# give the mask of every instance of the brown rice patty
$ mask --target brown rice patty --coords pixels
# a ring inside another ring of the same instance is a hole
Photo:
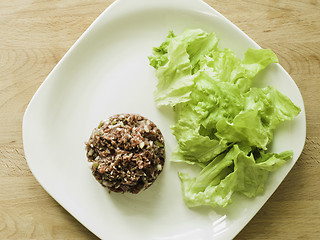
[[[90,138],[86,145],[87,157],[91,167],[92,172],[98,182],[112,191],[117,192],[126,192],[137,193],[151,186],[161,172],[163,168],[165,160],[165,156],[164,139],[159,129],[153,122],[137,114],[116,114],[105,121],[101,121],[98,127],[94,129]]]

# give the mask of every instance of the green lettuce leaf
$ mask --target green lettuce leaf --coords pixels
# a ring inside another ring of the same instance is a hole
[[[209,34],[199,29],[194,30],[188,30],[179,36],[175,36],[171,31],[164,42],[157,48],[153,48],[153,56],[149,56],[150,64],[157,69],[156,74],[157,78],[159,79],[156,91],[155,91],[154,95],[158,106],[167,105],[173,106],[178,103],[190,100],[190,95],[194,81],[193,71],[196,67],[200,59],[206,54],[211,51],[217,46],[218,40],[213,33]]]
[[[234,116],[232,120],[226,119],[222,119],[217,122],[216,127],[217,131],[216,136],[223,142],[241,142],[249,146],[253,146],[264,149],[266,150],[273,137],[273,131],[280,122],[293,119],[300,112],[300,108],[291,103],[290,99],[275,89],[270,87],[264,88],[252,88],[247,93],[243,95],[244,103],[243,110]]]
[[[199,176],[195,178],[191,178],[185,173],[179,173],[179,177],[182,183],[183,198],[188,207],[194,207],[204,205],[209,205],[213,207],[225,207],[232,202],[231,196],[236,192],[251,198],[263,192],[265,183],[266,182],[270,172],[275,170],[283,165],[286,161],[292,157],[292,152],[288,151],[278,154],[271,153],[266,154],[255,160],[253,154],[249,156],[236,145],[235,145],[229,151],[218,156],[200,172]],[[264,158],[263,160],[259,158]]]

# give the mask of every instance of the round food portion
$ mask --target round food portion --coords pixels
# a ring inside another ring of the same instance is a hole
[[[101,121],[98,127],[93,130],[89,140],[86,144],[87,157],[93,174],[96,179],[103,186],[114,192],[129,192],[135,194],[151,186],[161,172],[163,168],[165,160],[165,156],[164,139],[160,130],[153,122],[140,115],[134,114],[117,114],[104,121]]]

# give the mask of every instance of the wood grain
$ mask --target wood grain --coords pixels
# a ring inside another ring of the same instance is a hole
[[[22,145],[22,120],[24,112],[31,98],[45,78],[66,52],[100,13],[114,1],[100,0],[12,0],[10,1],[0,1],[0,158],[0,239],[96,239],[96,237],[85,228],[50,197],[37,182],[27,166]],[[273,49],[278,56],[281,64],[294,79],[302,93],[304,99],[307,119],[307,137],[304,150],[297,163],[281,185],[261,210],[240,233],[235,239],[320,239],[320,190],[319,186],[320,174],[320,110],[319,106],[320,98],[320,17],[320,2],[316,0],[242,0],[238,1],[228,0],[220,1],[206,0],[206,2],[225,16],[263,47]]]

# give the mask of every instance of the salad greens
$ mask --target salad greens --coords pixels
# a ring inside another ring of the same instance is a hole
[[[149,57],[150,65],[155,68],[158,81],[157,87],[154,93],[155,101],[158,106],[170,106],[174,109],[176,121],[172,128],[173,133],[177,139],[178,145],[172,156],[173,161],[195,164],[202,168],[199,176],[194,178],[185,173],[178,173],[181,182],[184,201],[190,207],[202,205],[207,205],[224,207],[231,203],[231,197],[233,193],[238,192],[250,198],[262,193],[269,174],[284,164],[287,160],[292,158],[292,151],[287,151],[279,154],[266,152],[268,145],[272,140],[274,130],[279,123],[293,118],[299,114],[300,108],[294,105],[290,99],[272,87],[260,88],[252,88],[253,78],[270,64],[279,62],[276,56],[270,49],[248,49],[243,59],[239,59],[230,49],[223,49],[218,45],[219,40],[214,33],[208,33],[200,29],[188,29],[178,36],[170,31],[164,42],[158,47],[153,48],[153,55]]]

